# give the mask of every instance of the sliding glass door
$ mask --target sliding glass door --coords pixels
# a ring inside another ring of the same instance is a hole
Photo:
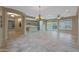
[[[60,32],[71,33],[72,29],[72,19],[63,19],[65,20],[60,20],[59,23],[59,30]]]
[[[47,30],[50,31],[55,31],[59,29],[59,31],[71,31],[72,29],[72,19],[66,19],[62,20],[63,19],[59,20],[59,24],[57,21],[47,21]]]
[[[72,30],[72,20],[70,19],[66,19],[64,20],[60,20],[59,25],[59,29],[62,30]]]
[[[51,21],[53,22],[50,21],[47,21],[47,30],[49,31],[53,31],[57,30],[57,22],[53,21],[55,22]]]

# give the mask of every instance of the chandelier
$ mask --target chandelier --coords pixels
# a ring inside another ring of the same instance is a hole
[[[36,20],[38,20],[39,21],[44,19],[44,18],[41,14],[41,10],[40,12],[41,6],[38,6],[39,12],[38,10],[39,13],[37,17],[36,16]]]

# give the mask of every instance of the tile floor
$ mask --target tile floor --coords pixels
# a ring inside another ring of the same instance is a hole
[[[27,33],[24,35],[22,35],[19,37],[18,38],[9,40],[7,46],[6,51],[11,52],[78,52],[79,50],[79,44],[78,40],[76,36],[72,36],[71,34],[64,33],[60,33],[53,31],[38,31],[40,32],[35,32]]]

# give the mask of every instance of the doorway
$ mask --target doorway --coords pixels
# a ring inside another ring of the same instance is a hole
[[[7,12],[8,22],[8,35],[9,39],[11,39],[16,38],[20,36],[22,32],[22,16],[19,14],[11,12]]]

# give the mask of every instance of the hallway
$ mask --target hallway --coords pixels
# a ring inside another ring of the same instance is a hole
[[[13,39],[9,40],[7,45],[8,45],[6,50],[10,52],[17,52],[15,51],[20,52],[64,52],[62,51],[67,52],[72,52],[79,51],[79,46],[78,39],[75,37],[72,38],[72,35],[65,33],[58,33],[54,31],[41,31],[37,32],[31,32],[30,34],[30,32],[17,38],[18,39]]]

